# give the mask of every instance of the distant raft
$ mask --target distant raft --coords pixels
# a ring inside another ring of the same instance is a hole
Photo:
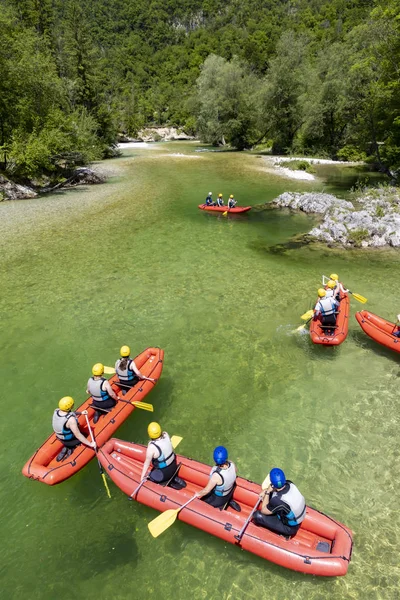
[[[289,539],[251,523],[247,526],[241,539],[236,539],[250,514],[261,491],[261,486],[238,476],[233,498],[241,506],[241,512],[237,512],[230,507],[221,510],[212,506],[197,498],[179,513],[178,519],[281,566],[308,574],[327,576],[346,575],[352,552],[352,532],[344,525],[330,517],[308,506],[306,510],[306,516],[295,536]],[[179,466],[178,476],[187,482],[185,489],[177,490],[147,480],[134,495],[134,499],[161,512],[171,509],[177,509],[208,483],[211,466],[179,455],[176,460]],[[132,497],[141,480],[141,473],[146,454],[146,446],[112,438],[99,450],[99,459],[104,469],[115,483],[127,496]],[[168,535],[174,535],[172,530]]]
[[[341,291],[340,294],[340,298],[341,298],[335,326],[322,326],[320,319],[314,320],[313,318],[310,323],[310,336],[313,343],[330,346],[340,345],[346,338],[348,333],[349,321],[350,302],[348,296]]]
[[[61,462],[55,461],[63,446],[62,442],[53,433],[33,455],[23,467],[22,472],[24,476],[44,483],[48,485],[55,485],[71,477],[86,465],[95,455],[94,450],[82,444],[76,447],[70,456]],[[75,411],[79,412],[88,409],[88,418],[98,447],[105,443],[114,433],[117,429],[135,409],[131,403],[119,402],[107,413],[100,417],[97,423],[93,423],[95,411],[89,408],[92,403],[92,397],[90,397]],[[163,366],[164,351],[158,348],[149,348],[133,359],[143,375],[154,378],[159,379]],[[142,401],[156,384],[146,380],[139,380],[136,385],[126,393],[123,400],[132,401]],[[80,415],[78,421],[80,430],[85,437],[89,437],[85,415]],[[113,375],[109,380],[112,388],[116,393],[120,392],[117,382],[117,376]]]
[[[233,214],[244,213],[250,211],[252,207],[251,206],[241,207],[237,206],[234,208],[229,208],[226,206],[209,206],[205,204],[201,204],[197,207],[202,210],[214,212],[228,212],[229,214]]]
[[[355,316],[360,326],[367,335],[380,344],[396,352],[400,352],[400,339],[393,334],[397,327],[395,323],[387,321],[384,319],[366,310],[355,313]]]

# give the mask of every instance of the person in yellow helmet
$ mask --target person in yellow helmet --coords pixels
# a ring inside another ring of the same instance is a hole
[[[235,208],[236,206],[236,200],[235,200],[233,195],[231,194],[228,201],[228,208]]]
[[[326,297],[326,291],[323,287],[318,290],[318,295],[319,299],[315,306],[314,311],[314,320],[320,319],[323,326],[330,326],[334,327],[336,323],[337,312],[339,304],[334,297]]]
[[[348,289],[344,288],[344,286],[339,282],[339,278],[338,274],[334,273],[333,272],[330,276],[330,280],[335,282],[336,286],[334,289],[334,297],[335,295],[337,301],[340,302],[341,297],[340,299],[341,293],[342,293],[346,295],[349,291]]]
[[[92,369],[92,377],[89,378],[87,385],[86,392],[92,396],[92,406],[100,409],[96,411],[93,421],[95,424],[103,413],[104,414],[114,407],[117,401],[120,399],[117,394],[113,391],[111,386],[107,379],[103,377],[104,371],[104,366],[100,363],[96,363]]]
[[[217,200],[217,204],[216,205],[220,207],[222,207],[224,206],[224,202],[222,193],[219,193],[218,196]]]
[[[175,454],[170,437],[167,432],[163,432],[160,425],[156,422],[151,422],[148,427],[148,433],[150,440],[147,447],[146,456],[143,466],[141,477],[142,482],[146,476],[149,466],[152,465],[152,469],[147,476],[151,481],[158,483],[166,483],[175,489],[181,489],[186,486],[186,482],[175,475],[178,469]]]
[[[334,297],[335,295],[336,282],[333,280],[329,280],[326,285],[325,287],[325,291],[326,293],[325,297],[330,298],[330,297]]]
[[[115,364],[115,369],[120,383],[123,388],[122,394],[125,395],[127,391],[137,383],[140,379],[155,382],[157,380],[143,375],[137,367],[133,359],[130,358],[130,347],[125,345],[120,348],[120,357]]]
[[[62,398],[59,402],[58,407],[54,411],[52,421],[52,425],[54,432],[59,440],[64,444],[63,448],[57,457],[57,463],[68,457],[73,452],[74,448],[82,443],[87,446],[96,449],[96,443],[85,438],[80,432],[77,417],[80,414],[88,415],[86,410],[79,413],[73,411],[74,399],[68,396]]]

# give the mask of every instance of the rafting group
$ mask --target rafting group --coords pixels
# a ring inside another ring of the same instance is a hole
[[[302,572],[319,575],[345,575],[352,553],[352,532],[343,524],[307,505],[303,496],[295,484],[287,478],[282,468],[272,468],[261,485],[239,476],[234,462],[229,459],[225,446],[216,446],[212,453],[214,465],[210,466],[176,453],[176,448],[183,438],[166,433],[156,421],[152,421],[147,428],[149,440],[146,445],[116,439],[111,437],[120,424],[137,408],[153,412],[153,405],[142,401],[153,388],[162,374],[164,351],[158,348],[149,348],[134,358],[130,357],[130,347],[122,346],[115,367],[106,367],[101,363],[95,363],[85,391],[90,395],[76,411],[72,397],[64,396],[53,414],[53,432],[25,464],[22,472],[26,477],[50,485],[58,484],[80,471],[92,458],[96,457],[107,494],[111,498],[106,475],[132,500],[140,502],[160,511],[160,515],[148,524],[150,532],[155,538],[172,525],[179,515],[179,519],[275,563]],[[108,380],[104,374],[112,375]]]
[[[209,192],[204,202],[198,206],[201,210],[221,212],[225,215],[229,213],[235,214],[240,213],[247,212],[251,210],[251,206],[243,207],[238,206],[233,194],[230,195],[226,206],[221,192],[218,195],[215,202],[212,196],[212,192]]]

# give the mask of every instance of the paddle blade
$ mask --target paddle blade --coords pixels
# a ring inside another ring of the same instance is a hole
[[[301,325],[294,330],[293,329],[293,333],[305,331],[306,327],[306,324],[302,324],[304,325]]]
[[[108,497],[111,499],[111,495],[110,492],[106,478],[105,474],[102,472],[101,474],[103,479],[104,485],[105,486]]]
[[[115,369],[112,367],[104,366],[104,373],[107,374],[115,374]]]
[[[182,440],[183,438],[179,436],[175,435],[174,434],[171,438],[171,442],[174,449],[177,447]]]
[[[156,538],[172,525],[175,521],[178,513],[180,509],[169,509],[161,514],[152,521],[148,523],[148,528],[152,536]]]
[[[131,404],[138,408],[151,412],[154,412],[154,408],[152,404],[147,403],[139,401],[132,401]]]
[[[302,320],[306,320],[311,319],[314,314],[314,309],[310,309],[310,310],[303,314],[301,317]]]
[[[356,293],[352,293],[353,297],[358,301],[361,303],[365,304],[367,301],[367,299],[361,295]]]
[[[270,477],[269,473],[264,480],[261,486],[263,490],[266,490],[271,484]]]
[[[227,211],[225,211],[222,215],[222,216],[226,216],[227,215]]]

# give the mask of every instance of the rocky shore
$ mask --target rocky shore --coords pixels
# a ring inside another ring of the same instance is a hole
[[[60,182],[55,185],[51,185],[47,182],[40,184],[32,181],[27,185],[18,184],[5,177],[0,174],[0,201],[7,200],[16,200],[34,198],[41,194],[48,193],[63,188],[70,188],[79,185],[90,185],[104,183],[107,179],[105,175],[91,168],[85,167],[80,167],[75,170],[70,177]]]
[[[118,141],[122,144],[130,142],[146,142],[169,141],[187,141],[194,140],[194,137],[186,134],[185,132],[174,127],[163,127],[149,127],[139,131],[137,137],[133,138],[120,133]]]
[[[322,193],[284,193],[274,200],[272,204],[277,207],[284,207],[294,210],[300,210],[306,213],[323,215],[322,221],[310,231],[308,235],[329,245],[341,245],[345,247],[382,247],[387,246],[400,247],[400,189],[393,187],[368,188],[361,194],[355,198],[354,203],[337,198],[333,195]]]

